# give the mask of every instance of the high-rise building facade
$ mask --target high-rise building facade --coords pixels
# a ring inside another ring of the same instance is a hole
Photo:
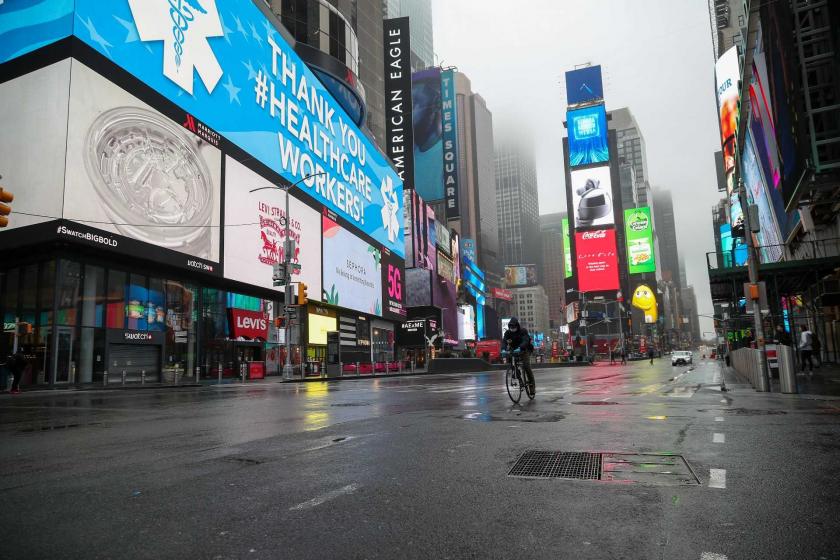
[[[548,299],[549,321],[550,329],[559,329],[560,325],[565,323],[565,316],[564,312],[565,304],[564,270],[565,256],[563,245],[563,235],[562,220],[568,215],[564,212],[544,215],[540,215],[540,222],[542,242],[542,283]]]
[[[504,264],[540,264],[542,251],[539,230],[538,192],[535,160],[532,140],[507,133],[501,133],[497,130],[495,136],[495,164],[496,196],[499,231],[499,241],[501,257]]]
[[[544,289],[540,284],[535,286],[517,288],[511,289],[513,306],[515,315],[519,320],[521,325],[533,333],[537,332],[546,333],[550,332],[550,328],[548,308],[549,304],[547,296]]]
[[[680,273],[679,258],[676,234],[675,219],[672,197],[670,190],[658,188],[653,191],[653,209],[654,227],[659,246],[660,258],[660,263],[663,279],[667,281],[672,281],[678,287],[683,285]]]
[[[269,6],[296,41],[295,50],[320,79],[358,124],[364,125],[379,145],[383,144],[385,137],[385,113],[383,39],[382,21],[384,16],[384,8],[380,0],[277,0],[270,0]]]
[[[410,17],[410,24],[411,66],[413,71],[434,66],[434,48],[432,10],[431,0],[382,0],[385,13],[385,17],[391,18],[402,17]]]
[[[708,0],[713,47],[716,59],[728,49],[737,45],[741,51],[743,43],[743,36],[746,30],[747,22],[744,11],[744,0]]]
[[[455,71],[456,93],[456,111],[458,123],[458,179],[460,217],[449,222],[449,226],[457,231],[462,238],[471,239],[476,242],[478,264],[488,276],[486,280],[489,287],[500,287],[503,270],[500,260],[498,222],[496,199],[495,162],[492,114],[481,96],[472,91],[470,81],[466,75]]]

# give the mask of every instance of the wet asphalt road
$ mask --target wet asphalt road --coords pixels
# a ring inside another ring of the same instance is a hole
[[[336,382],[118,391],[58,392],[0,396],[0,558],[445,558],[786,559],[791,558],[840,559],[840,486],[837,482],[840,453],[840,399],[758,394],[726,377],[730,392],[721,393],[719,365],[701,361],[692,371],[660,362],[537,371],[537,400],[513,407],[505,394],[503,373],[413,377]],[[683,454],[700,481],[690,486],[512,478],[506,475],[520,454],[529,449]]]

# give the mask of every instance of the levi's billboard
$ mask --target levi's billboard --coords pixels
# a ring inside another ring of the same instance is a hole
[[[619,289],[619,281],[615,230],[609,229],[602,229],[575,233],[578,282],[581,292],[593,292]]]
[[[13,31],[4,34],[0,54],[1,63],[72,34],[278,174],[291,183],[300,182],[298,188],[345,219],[402,258],[404,254],[402,218],[402,182],[386,158],[362,132],[255,3],[250,0],[193,0],[173,3],[164,0],[56,0],[52,2],[0,3],[0,29]]]
[[[234,308],[230,308],[230,326],[232,339],[242,337],[254,340],[260,339],[264,341],[268,339],[268,321],[265,315],[262,311],[253,311]]]

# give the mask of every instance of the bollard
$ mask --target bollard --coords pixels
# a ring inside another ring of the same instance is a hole
[[[103,372],[103,386],[107,386],[108,384],[108,372],[109,371],[105,370]]]
[[[411,362],[411,372],[413,373],[415,372],[415,368],[416,364],[414,359],[412,359]]]
[[[180,384],[180,379],[181,373],[178,371],[176,371],[174,379],[174,382],[176,386]]]
[[[146,372],[145,370],[141,370],[141,385],[145,385],[146,379]]]
[[[223,367],[222,362],[218,362],[218,384],[222,384],[222,379]]]
[[[122,372],[122,385],[125,386],[126,382],[126,372],[124,369]]]
[[[198,383],[200,375],[200,366],[196,366],[195,368],[194,375],[194,382],[197,383]]]
[[[777,356],[779,368],[779,372],[780,388],[782,393],[793,394],[798,393],[798,389],[796,383],[796,365],[794,357],[794,348],[781,344],[777,346]]]
[[[389,363],[387,360],[385,363],[385,374],[388,375],[389,373]]]
[[[343,367],[343,362],[339,362],[339,377],[343,377],[343,372],[344,374]]]
[[[398,362],[398,373],[401,374],[403,373],[402,368],[403,370],[403,362],[404,361],[400,360]]]
[[[360,362],[357,361],[356,364],[356,368],[357,376],[360,376]]]

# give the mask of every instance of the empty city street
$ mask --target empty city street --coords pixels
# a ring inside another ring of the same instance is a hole
[[[537,399],[513,406],[506,393],[503,372],[283,384],[276,382],[170,389],[48,391],[0,397],[2,527],[1,558],[435,558],[840,558],[836,505],[840,500],[834,469],[840,425],[840,399],[758,393],[727,378],[727,392],[721,392],[719,363],[700,359],[694,366],[671,366],[666,356],[650,366],[646,359],[627,365],[536,369]],[[530,450],[601,453],[600,480],[517,477],[508,474],[520,456]],[[672,462],[669,454],[681,455],[686,461]]]

